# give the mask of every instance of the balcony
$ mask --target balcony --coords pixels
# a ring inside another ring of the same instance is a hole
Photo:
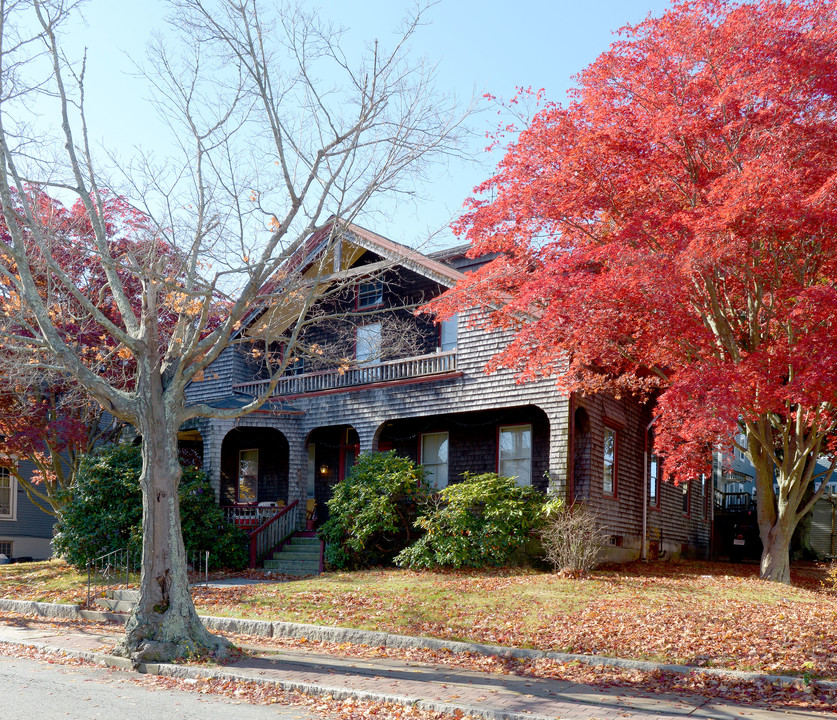
[[[457,371],[456,350],[347,368],[343,368],[281,377],[272,394],[275,397],[295,396],[310,393],[330,392],[370,385],[404,382],[430,380],[437,376],[448,375]],[[270,382],[266,380],[237,384],[233,386],[234,391],[247,395],[256,396],[260,395]]]

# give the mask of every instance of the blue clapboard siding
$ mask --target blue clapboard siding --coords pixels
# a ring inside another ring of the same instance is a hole
[[[7,538],[21,537],[36,538],[52,538],[54,518],[42,511],[30,501],[24,490],[18,485],[17,494],[17,505],[16,520],[0,520],[0,537]],[[32,463],[23,461],[20,465],[22,474],[30,478],[35,469]]]

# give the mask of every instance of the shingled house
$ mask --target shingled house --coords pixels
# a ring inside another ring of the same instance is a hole
[[[603,396],[569,397],[558,392],[550,380],[519,384],[510,370],[485,374],[485,364],[507,341],[502,333],[485,331],[464,315],[438,326],[430,316],[414,314],[413,309],[450,287],[482,261],[465,257],[465,246],[425,255],[354,225],[347,226],[339,243],[326,242],[327,233],[310,238],[298,263],[311,265],[326,252],[337,273],[357,279],[327,300],[331,309],[320,313],[329,320],[311,325],[301,343],[310,352],[298,354],[261,410],[236,420],[197,419],[181,431],[181,442],[198,451],[221,503],[240,522],[258,526],[284,508],[293,506],[292,526],[304,526],[306,504],[315,499],[318,523],[325,519],[332,486],[347,475],[358,453],[390,449],[422,463],[436,488],[459,481],[463,472],[497,471],[544,491],[551,485],[568,499],[582,499],[597,512],[610,536],[613,560],[637,559],[644,548],[651,556],[687,553],[704,557],[709,543],[711,488],[697,481],[681,488],[662,482],[648,446],[649,409],[635,402]],[[291,322],[274,307],[255,309],[238,338],[189,388],[189,400],[230,408],[244,404],[267,384],[253,347],[279,352]],[[339,363],[324,356],[334,347],[333,357],[349,356]]]

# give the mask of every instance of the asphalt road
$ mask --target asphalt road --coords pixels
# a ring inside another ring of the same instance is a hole
[[[118,671],[96,668],[50,664],[28,659],[0,655],[0,719],[5,720],[129,720],[146,717],[176,720],[318,720],[323,717],[312,713],[304,707],[278,705],[262,706],[233,701],[218,696],[146,687],[131,681]]]

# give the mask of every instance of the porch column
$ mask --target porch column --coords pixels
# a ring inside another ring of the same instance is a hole
[[[366,425],[356,425],[355,428],[358,434],[359,442],[359,449],[360,453],[369,453],[376,449],[375,435],[379,424]]]

